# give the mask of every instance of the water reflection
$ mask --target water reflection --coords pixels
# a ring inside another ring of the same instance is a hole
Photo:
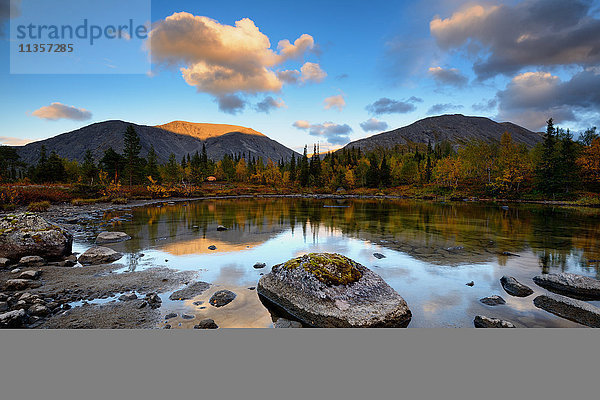
[[[503,292],[498,280],[504,274],[513,275],[543,293],[530,279],[541,272],[571,271],[600,278],[600,211],[591,209],[572,209],[525,205],[503,209],[501,205],[470,203],[440,203],[399,200],[316,200],[310,199],[262,198],[258,199],[212,200],[134,209],[132,221],[123,221],[112,229],[126,231],[133,240],[111,246],[128,254],[127,262],[129,270],[158,266],[201,271],[200,279],[228,287],[255,286],[257,279],[273,265],[311,251],[332,251],[344,254],[373,269],[404,296],[413,311],[411,326],[472,326],[473,312],[513,318],[519,326],[577,326],[537,309],[532,305],[532,298],[515,299]],[[492,309],[479,303],[478,298],[500,293],[507,301],[507,305]],[[268,318],[264,310],[257,310],[259,326]],[[265,262],[269,268],[260,271],[252,268],[255,262]],[[245,324],[235,321],[234,312],[227,318],[232,327]],[[380,260],[373,257],[373,252],[383,252],[387,257]],[[464,285],[472,279],[476,284],[472,289]],[[217,225],[227,226],[228,231],[217,231]],[[120,214],[108,214],[104,217],[109,220]],[[217,250],[208,250],[212,244]]]

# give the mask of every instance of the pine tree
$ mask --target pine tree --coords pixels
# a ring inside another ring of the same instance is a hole
[[[292,183],[295,182],[296,178],[296,160],[295,155],[293,152],[292,155],[290,163],[290,180]]]
[[[384,154],[381,164],[379,172],[379,178],[381,186],[385,187],[389,187],[391,182],[391,171],[385,155]]]
[[[375,188],[379,187],[380,181],[380,172],[376,156],[374,152],[369,154],[369,167],[366,174],[366,185],[371,188]]]
[[[305,187],[308,185],[310,176],[309,164],[307,154],[307,147],[305,144],[303,155],[300,164],[300,175],[299,179],[301,187]]]
[[[146,175],[152,177],[156,181],[160,183],[160,174],[158,168],[158,157],[156,153],[153,145],[151,145],[150,149],[147,156]]]
[[[125,173],[128,177],[130,187],[133,183],[135,178],[137,182],[140,174],[140,160],[139,155],[142,147],[140,143],[140,139],[132,125],[129,125],[124,135],[124,156],[126,163]]]
[[[83,163],[81,167],[81,172],[83,177],[91,184],[93,184],[94,180],[98,173],[98,170],[94,161],[92,152],[88,149],[85,154]]]
[[[105,151],[103,157],[100,161],[100,166],[101,164],[103,170],[106,171],[111,178],[114,178],[114,183],[118,182],[121,173],[124,167],[125,162],[124,158],[111,147]]]

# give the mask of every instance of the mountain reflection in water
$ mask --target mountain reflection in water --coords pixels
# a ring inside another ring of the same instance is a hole
[[[534,284],[530,278],[541,273],[568,271],[600,278],[600,210],[557,208],[534,205],[509,205],[508,211],[499,204],[425,202],[402,200],[325,200],[286,198],[250,198],[225,200],[209,200],[133,209],[133,221],[119,223],[109,229],[127,232],[134,239],[110,246],[127,254],[126,262],[128,270],[158,266],[201,271],[198,278],[224,287],[245,288],[255,286],[262,273],[267,273],[273,265],[307,252],[324,251],[341,253],[367,266],[380,275],[406,299],[414,315],[410,326],[471,326],[474,315],[479,314],[508,319],[520,326],[580,326],[535,308],[531,299],[545,291]],[[504,292],[499,282],[501,275],[511,275],[536,290],[536,294],[524,299],[512,297]],[[497,293],[507,300],[507,305],[491,308],[480,303],[478,299]],[[256,326],[255,324],[235,323],[235,312],[227,316],[232,326]],[[262,327],[264,321],[259,314],[250,318]],[[253,269],[255,262],[266,262],[267,268]],[[380,260],[373,257],[375,251],[387,256]],[[227,231],[217,231],[218,224],[227,227]],[[105,214],[107,220],[120,214]],[[464,286],[472,279],[474,287]],[[208,250],[212,244],[217,250]]]

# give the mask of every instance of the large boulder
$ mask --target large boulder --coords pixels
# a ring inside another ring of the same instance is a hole
[[[529,287],[519,282],[513,277],[506,276],[502,276],[500,280],[502,286],[507,293],[513,296],[520,297],[526,297],[532,294],[533,290]]]
[[[594,306],[583,301],[553,294],[541,295],[535,298],[534,301],[535,306],[549,312],[566,319],[591,327],[600,328],[600,308]]]
[[[39,215],[31,213],[20,213],[20,214],[4,216],[0,218],[0,257],[9,259],[13,261],[18,261],[21,257],[35,255],[43,257],[46,259],[58,259],[71,254],[73,237],[67,230],[55,224],[49,222]]]
[[[288,315],[308,326],[321,327],[407,327],[412,316],[405,300],[377,274],[360,264],[342,255],[326,253],[311,253],[274,266],[269,274],[262,276],[258,283],[257,292],[266,306],[287,316]]]
[[[98,246],[90,248],[81,255],[78,260],[81,264],[86,265],[90,265],[105,264],[113,262],[120,259],[122,256],[122,254],[110,248]]]
[[[101,232],[96,239],[96,244],[100,244],[115,243],[130,240],[131,238],[129,235],[123,232]]]
[[[26,319],[26,312],[22,309],[18,309],[20,310],[15,310],[0,314],[0,328],[20,328],[24,323]]]
[[[536,276],[532,279],[536,284],[553,292],[583,300],[600,300],[600,280],[585,276],[569,273],[560,273],[558,274],[549,274]]]

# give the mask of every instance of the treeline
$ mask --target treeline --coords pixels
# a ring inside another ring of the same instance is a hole
[[[600,192],[600,139],[595,127],[588,129],[576,142],[569,131],[555,127],[550,118],[542,141],[532,149],[514,142],[509,132],[503,134],[500,143],[472,142],[456,147],[449,143],[398,145],[393,148],[364,152],[356,147],[309,158],[306,145],[303,154],[297,158],[294,153],[289,160],[264,160],[248,154],[227,155],[217,162],[208,159],[204,145],[200,153],[188,154],[178,161],[172,153],[166,163],[159,165],[157,153],[151,148],[146,157],[140,157],[141,145],[140,140],[133,127],[129,126],[124,134],[124,149],[121,155],[110,147],[96,165],[90,150],[86,154],[83,163],[62,159],[55,152],[48,154],[43,146],[37,164],[26,167],[18,161],[18,156],[12,148],[0,147],[1,180],[6,181],[25,179],[35,183],[76,182],[92,185],[99,181],[132,185],[163,184],[199,184],[214,176],[215,180],[295,188],[316,188],[329,190],[363,188],[390,188],[406,186],[418,187],[436,194],[449,194],[459,192],[481,195],[518,198],[526,194],[547,198],[563,198],[571,196],[577,191]],[[320,153],[314,145],[313,154]]]

